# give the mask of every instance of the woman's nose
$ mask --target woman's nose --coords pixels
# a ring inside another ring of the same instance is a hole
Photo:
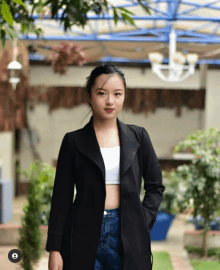
[[[112,103],[113,102],[113,98],[111,96],[107,96],[106,100],[108,103]]]

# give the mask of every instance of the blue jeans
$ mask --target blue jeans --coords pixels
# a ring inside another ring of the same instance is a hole
[[[116,209],[106,209],[103,214],[103,219],[101,233],[100,241],[98,245],[96,258],[94,266],[94,270],[122,270],[121,244],[120,231],[120,223],[119,208],[114,208]]]

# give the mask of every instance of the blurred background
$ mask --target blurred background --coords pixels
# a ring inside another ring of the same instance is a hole
[[[176,186],[168,185],[180,176],[167,175],[181,165],[191,165],[195,157],[192,144],[177,153],[173,149],[189,135],[200,130],[207,131],[211,128],[220,129],[220,78],[219,74],[220,54],[220,26],[219,22],[220,10],[220,1],[192,0],[187,1],[165,0],[146,1],[108,0],[109,13],[102,17],[98,14],[102,1],[93,1],[96,5],[86,13],[87,17],[84,28],[76,23],[66,32],[57,19],[51,17],[51,8],[46,6],[33,13],[34,25],[43,30],[43,38],[38,38],[36,33],[26,33],[20,21],[14,22],[14,30],[18,36],[10,39],[9,25],[7,22],[5,46],[1,45],[0,56],[0,179],[0,206],[1,212],[0,233],[4,239],[0,245],[15,245],[19,236],[18,228],[11,225],[21,225],[21,217],[24,212],[22,207],[27,203],[27,197],[31,175],[18,173],[20,169],[30,171],[35,161],[40,161],[44,166],[37,179],[42,200],[41,224],[46,226],[44,230],[44,242],[47,231],[47,217],[50,207],[52,189],[58,154],[63,137],[67,133],[84,127],[90,119],[91,113],[86,101],[85,84],[87,78],[94,67],[101,64],[116,64],[125,75],[127,86],[127,95],[122,112],[117,117],[126,124],[133,124],[144,127],[148,132],[161,166],[168,192],[174,195]],[[202,239],[198,240],[192,223],[187,223],[192,217],[194,207],[192,202],[183,210],[179,209],[176,202],[170,214],[176,217],[167,238],[168,228],[162,238],[157,239],[158,231],[151,235],[153,250],[167,251],[170,255],[173,269],[192,269],[184,249],[184,243],[192,247],[202,247]],[[76,13],[78,7],[73,4],[71,8],[69,20],[77,21]],[[34,1],[24,1],[29,11],[33,8]],[[60,19],[66,7],[64,4],[57,14]],[[186,235],[184,241],[184,233],[188,228],[195,233]],[[14,242],[6,234],[7,228],[7,224],[9,235],[14,234]],[[214,267],[205,269],[220,269],[218,262]],[[219,243],[209,248],[220,248]],[[178,192],[183,195],[184,189],[179,188]],[[142,186],[141,200],[145,192]],[[215,180],[219,183],[219,174]],[[173,219],[168,221],[170,227]],[[160,242],[153,243],[154,238]],[[12,4],[11,9],[18,7]],[[216,187],[216,195],[220,189]],[[164,210],[168,207],[163,204]],[[133,19],[133,24],[128,15]]]

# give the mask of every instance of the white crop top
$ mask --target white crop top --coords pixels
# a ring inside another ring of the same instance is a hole
[[[105,166],[105,180],[106,184],[119,184],[120,182],[119,170],[120,152],[120,146],[115,146],[117,147],[105,148],[100,148],[103,158]]]

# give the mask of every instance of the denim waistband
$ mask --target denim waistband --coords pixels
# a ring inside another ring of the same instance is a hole
[[[112,209],[105,209],[103,213],[104,216],[118,216],[120,211],[120,209],[119,208],[116,208]]]

